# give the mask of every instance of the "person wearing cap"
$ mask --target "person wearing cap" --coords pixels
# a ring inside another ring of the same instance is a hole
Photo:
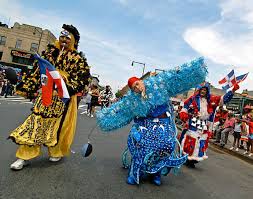
[[[53,91],[52,104],[48,106],[44,106],[42,103],[42,98],[41,94],[38,95],[34,103],[31,114],[27,118],[24,123],[11,132],[9,138],[19,145],[16,154],[17,159],[10,167],[15,170],[20,170],[29,162],[27,161],[41,155],[41,145],[48,147],[49,161],[56,162],[70,153],[70,148],[75,134],[77,115],[77,94],[83,91],[86,85],[89,85],[90,77],[89,67],[86,59],[82,53],[77,51],[80,36],[78,31],[74,26],[63,24],[59,39],[53,44],[49,44],[46,50],[43,52],[41,57],[50,62],[59,72],[66,84],[70,98],[70,100],[65,104],[58,95],[56,91]],[[27,74],[18,85],[17,88],[19,94],[26,96],[26,94],[36,93],[41,87],[39,70],[38,69],[38,64],[35,60],[34,64],[34,68],[31,74]]]
[[[171,171],[177,171],[183,163],[187,160],[187,155],[183,155],[178,149],[177,132],[176,126],[174,120],[174,113],[173,106],[170,101],[170,97],[176,96],[178,94],[186,91],[204,81],[207,73],[203,58],[199,58],[178,68],[160,73],[143,80],[137,77],[133,77],[129,78],[128,83],[130,90],[123,98],[109,107],[97,112],[97,121],[98,125],[103,131],[108,132],[122,127],[134,121],[128,137],[127,147],[122,155],[123,165],[128,171],[127,183],[131,185],[139,184],[140,180],[146,176],[151,175],[152,182],[156,185],[161,185],[161,175],[166,175]]]
[[[184,153],[188,155],[188,159],[186,163],[187,166],[194,168],[195,164],[208,158],[206,153],[208,146],[208,141],[210,137],[211,133],[211,124],[214,120],[214,114],[217,107],[227,103],[231,100],[233,96],[235,91],[239,89],[239,85],[237,83],[233,89],[222,96],[218,96],[210,94],[210,84],[206,82],[197,86],[195,93],[191,96],[184,102],[184,106],[180,114],[180,119],[185,123],[185,127],[182,133],[180,138]]]

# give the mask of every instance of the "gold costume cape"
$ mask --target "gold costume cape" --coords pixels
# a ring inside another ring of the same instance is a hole
[[[42,103],[41,95],[39,95],[35,101],[32,112],[25,121],[25,122],[18,127],[13,131],[11,133],[9,137],[16,143],[20,145],[17,151],[16,156],[19,158],[26,160],[36,157],[41,154],[40,153],[41,144],[47,146],[51,157],[62,157],[69,154],[71,145],[75,134],[77,115],[77,97],[76,93],[82,91],[89,81],[89,68],[85,58],[80,56],[78,53],[73,51],[60,54],[53,58],[50,53],[47,57],[47,51],[43,54],[60,72],[66,81],[67,86],[71,96],[71,98],[67,104],[64,104],[55,91],[54,92],[52,100],[52,104],[46,107]],[[29,91],[30,92],[37,89],[40,84],[39,79],[34,77],[40,77],[36,72],[25,79],[28,81],[23,82],[22,86],[19,90],[21,94]],[[51,47],[48,51],[51,52]]]

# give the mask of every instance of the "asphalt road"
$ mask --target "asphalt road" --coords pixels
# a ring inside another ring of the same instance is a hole
[[[183,166],[180,173],[176,176],[172,174],[162,178],[162,185],[158,187],[146,181],[137,186],[131,186],[126,184],[127,170],[123,169],[121,163],[121,154],[126,144],[129,126],[113,133],[107,134],[97,131],[95,131],[92,137],[92,142],[94,149],[92,155],[88,158],[83,158],[80,153],[81,146],[87,142],[87,135],[96,122],[94,118],[90,118],[85,115],[79,115],[76,135],[72,149],[72,155],[57,163],[52,163],[48,161],[47,151],[45,147],[42,156],[31,161],[31,165],[20,171],[13,171],[9,169],[9,165],[15,160],[15,151],[17,147],[12,141],[6,140],[10,131],[16,127],[28,116],[31,104],[17,101],[12,102],[4,100],[0,100],[0,125],[1,129],[0,136],[0,199],[21,199],[25,198],[38,199],[57,198],[62,199],[89,198],[93,199],[98,198],[122,199],[126,198],[131,199],[131,198],[182,199],[252,199],[253,195],[253,166],[232,156],[216,150],[209,150],[209,159],[197,165],[196,169],[191,169]]]

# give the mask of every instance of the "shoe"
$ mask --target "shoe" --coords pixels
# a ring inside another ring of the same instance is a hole
[[[28,164],[28,162],[22,159],[17,159],[15,162],[10,165],[10,168],[14,170],[19,170],[24,169],[22,168]]]
[[[248,154],[248,151],[246,151],[243,153],[244,155]]]
[[[240,148],[236,148],[235,152],[236,150],[238,153],[239,149]]]
[[[233,147],[232,147],[228,150],[233,150],[235,148]]]
[[[127,180],[127,184],[133,185],[137,184],[136,183],[133,177],[128,176]]]
[[[49,161],[53,162],[57,162],[61,160],[61,157],[51,157],[50,156]]]
[[[94,116],[93,117],[92,113],[90,117],[93,118]]]
[[[248,155],[249,157],[253,156],[253,153],[251,153]]]
[[[191,163],[188,165],[188,167],[193,168],[195,168],[195,164],[193,162],[189,162]]]
[[[161,176],[160,175],[156,175],[155,177],[154,175],[153,183],[158,186],[162,185],[161,184]]]

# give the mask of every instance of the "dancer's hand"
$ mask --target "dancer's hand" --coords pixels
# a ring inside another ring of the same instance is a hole
[[[232,91],[234,93],[236,93],[234,92],[240,88],[238,84],[239,83],[236,83],[233,88]]]

